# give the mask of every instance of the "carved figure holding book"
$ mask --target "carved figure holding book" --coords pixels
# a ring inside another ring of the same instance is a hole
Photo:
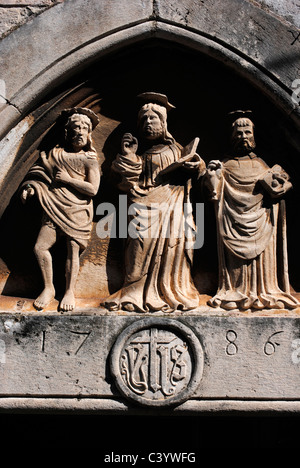
[[[128,235],[125,251],[125,277],[123,287],[105,300],[104,305],[111,310],[124,309],[128,311],[151,312],[162,310],[170,313],[176,309],[187,310],[199,306],[199,294],[194,285],[191,274],[193,251],[186,242],[185,225],[193,223],[190,196],[191,178],[193,174],[197,177],[205,172],[205,163],[196,152],[199,139],[195,139],[185,150],[178,144],[167,129],[167,112],[174,107],[168,101],[166,95],[150,92],[139,96],[141,107],[138,117],[139,140],[127,132],[123,137],[120,152],[113,163],[112,169],[121,176],[120,189],[128,193],[130,198]],[[133,226],[137,227],[134,231],[129,228]]]

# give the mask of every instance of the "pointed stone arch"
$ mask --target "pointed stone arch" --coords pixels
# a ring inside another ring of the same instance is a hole
[[[0,44],[2,79],[5,84],[5,99],[0,110],[1,117],[0,122],[0,158],[2,170],[0,179],[1,215],[9,204],[27,170],[35,160],[39,144],[53,126],[60,107],[76,97],[78,103],[86,103],[91,106],[96,105],[98,97],[89,96],[82,86],[83,81],[75,82],[68,87],[73,78],[97,66],[110,57],[118,59],[142,44],[167,44],[170,50],[184,50],[192,53],[195,60],[205,57],[213,64],[221,64],[224,68],[254,89],[278,112],[278,116],[283,119],[281,134],[289,141],[290,149],[295,152],[290,156],[291,162],[300,146],[298,133],[300,125],[299,108],[292,98],[293,89],[292,84],[297,77],[299,67],[299,44],[293,41],[291,33],[296,28],[269,14],[248,0],[230,0],[226,3],[219,0],[212,0],[208,3],[191,0],[112,0],[105,2],[88,2],[84,0],[70,0],[54,6],[7,36]],[[105,136],[110,136],[110,129]]]
[[[231,0],[225,3],[218,0],[207,2],[188,0],[168,1],[152,0],[126,0],[126,8],[123,0],[111,0],[107,2],[88,2],[84,0],[71,0],[53,6],[3,39],[0,44],[2,89],[0,135],[6,137],[5,144],[13,139],[10,157],[3,156],[2,182],[6,177],[13,162],[13,149],[16,145],[16,139],[21,139],[31,126],[30,112],[34,109],[45,95],[61,82],[107,55],[148,38],[165,39],[207,55],[226,64],[262,91],[299,128],[299,106],[292,100],[293,84],[299,72],[299,42],[294,40],[295,27],[266,12],[249,0]],[[8,131],[14,132],[7,136]]]

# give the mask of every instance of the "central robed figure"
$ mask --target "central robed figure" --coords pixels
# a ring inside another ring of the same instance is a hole
[[[173,108],[165,95],[150,92],[139,95],[141,106],[138,116],[139,141],[130,133],[124,134],[121,145],[121,152],[113,162],[112,169],[122,177],[119,188],[129,194],[130,201],[129,212],[129,226],[136,226],[132,233],[129,228],[125,251],[125,277],[123,287],[106,299],[103,305],[110,310],[124,309],[128,311],[151,312],[158,311],[171,312],[175,310],[189,310],[199,306],[199,294],[192,280],[191,271],[193,250],[186,227],[189,226],[194,229],[190,197],[190,192],[193,176],[197,178],[205,172],[205,163],[196,152],[197,145],[200,140],[196,139],[184,149],[179,145],[167,130],[167,112]],[[139,148],[140,155],[136,154]]]

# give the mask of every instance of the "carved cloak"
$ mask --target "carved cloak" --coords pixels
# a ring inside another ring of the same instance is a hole
[[[208,302],[213,306],[218,306],[228,309],[239,308],[244,309],[253,308],[257,309],[270,308],[297,307],[298,302],[290,293],[290,288],[288,276],[286,238],[285,213],[285,201],[268,200],[259,180],[269,168],[266,163],[253,153],[240,158],[234,158],[223,161],[223,171],[221,177],[219,191],[219,199],[216,205],[216,212],[218,236],[219,274],[219,284],[217,294]]]
[[[85,180],[88,164],[94,164],[97,160],[96,154],[92,151],[86,152],[83,151],[78,154],[68,153],[59,147],[56,147],[49,152],[46,164],[41,159],[32,167],[23,186],[29,184],[35,189],[36,194],[43,209],[46,214],[55,225],[60,228],[63,233],[77,241],[82,249],[85,248],[89,239],[92,226],[93,212],[92,198],[82,194],[77,190],[61,183],[55,182],[54,177],[56,169],[63,169],[67,171],[71,177],[80,180]]]
[[[110,309],[118,309],[128,306],[141,312],[161,310],[168,312],[178,309],[186,310],[198,307],[200,296],[193,283],[191,275],[191,263],[193,255],[193,251],[186,241],[185,222],[192,224],[191,211],[187,208],[190,204],[189,196],[190,184],[185,175],[172,173],[162,176],[160,172],[181,157],[181,149],[177,143],[166,145],[159,145],[144,153],[138,162],[133,162],[130,157],[118,155],[113,166],[114,170],[123,176],[120,188],[129,189],[130,197],[128,236],[125,251],[125,280],[122,288],[105,300],[104,305]],[[186,213],[190,213],[184,221],[184,206]]]

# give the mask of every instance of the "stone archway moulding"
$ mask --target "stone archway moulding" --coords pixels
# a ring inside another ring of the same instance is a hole
[[[296,126],[299,127],[299,109],[291,98],[293,81],[297,78],[299,67],[299,44],[291,40],[294,27],[267,13],[248,0],[237,0],[201,2],[193,0],[117,0],[90,2],[86,0],[66,0],[41,14],[33,20],[13,32],[0,43],[2,89],[6,92],[0,102],[0,136],[5,137],[0,144],[0,157],[2,168],[1,180],[4,180],[14,160],[17,148],[33,122],[29,113],[42,97],[58,84],[110,52],[151,37],[166,39],[199,51],[225,63],[261,89],[285,114],[291,116]]]
[[[217,268],[207,268],[208,261],[213,265],[210,244],[199,263],[201,306],[192,312],[178,307],[173,319],[159,305],[152,309],[157,315],[140,320],[142,313],[125,308],[118,311],[102,308],[103,300],[118,290],[122,264],[119,246],[99,237],[94,223],[91,241],[81,262],[77,293],[81,305],[75,313],[69,313],[71,298],[61,314],[58,305],[59,289],[53,303],[36,312],[32,297],[38,285],[30,256],[24,256],[35,229],[33,217],[18,216],[13,200],[1,222],[9,228],[3,231],[3,248],[9,253],[0,258],[0,281],[3,285],[0,324],[0,411],[39,411],[147,414],[146,407],[169,414],[226,413],[287,413],[300,411],[299,375],[300,353],[299,330],[299,309],[289,315],[286,309],[233,312],[232,307],[210,310],[207,301]],[[27,166],[38,152],[38,142],[48,131],[62,95],[64,99],[75,82],[76,74],[94,65],[98,73],[103,58],[116,52],[121,56],[126,47],[153,39],[184,47],[194,51],[202,70],[205,56],[224,64],[252,86],[242,86],[242,91],[256,86],[260,109],[276,109],[272,122],[278,119],[284,128],[284,141],[290,139],[287,154],[291,146],[300,148],[300,107],[292,100],[293,84],[300,76],[299,47],[294,26],[262,10],[254,0],[66,0],[47,10],[0,41],[0,166],[0,216],[6,208]],[[164,280],[169,274],[174,292],[177,284],[171,280],[182,266],[177,260],[183,256],[173,230],[169,241],[161,249],[154,246],[155,258],[173,250],[171,257],[176,259],[176,268],[167,270],[167,261],[160,264],[159,276],[164,268]],[[285,214],[271,231],[273,249],[266,247],[266,269],[276,275],[276,263],[267,261],[276,252],[275,235],[286,239]],[[167,179],[160,201],[171,192],[185,201],[189,181],[172,188]],[[116,135],[108,124],[101,139],[105,144]],[[138,358],[131,353],[132,345],[148,344]],[[256,270],[262,285],[265,272],[254,267],[250,283],[256,284]],[[265,219],[268,227],[277,219],[275,209]],[[148,376],[136,382],[131,367]],[[198,90],[198,74],[194,73],[192,91]],[[100,200],[111,182],[107,180],[99,194]],[[102,151],[108,164],[113,151]],[[20,242],[25,217],[28,230]],[[59,94],[56,87],[65,83],[67,89]],[[294,276],[299,266],[293,254]],[[242,205],[248,196],[239,192]],[[272,106],[260,105],[267,98]],[[287,255],[282,241],[282,259]],[[207,230],[208,235],[215,229],[214,224]],[[16,262],[22,257],[22,269]],[[205,102],[211,104],[211,93]],[[64,252],[58,249],[57,258]],[[185,269],[178,276],[185,277]],[[298,285],[293,292],[298,295]]]

